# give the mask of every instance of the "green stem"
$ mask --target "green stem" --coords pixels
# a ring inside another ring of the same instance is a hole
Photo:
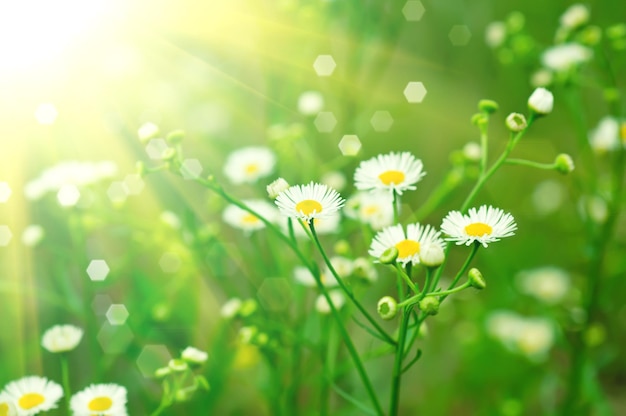
[[[469,281],[462,284],[462,285],[455,288],[446,290],[444,291],[436,292],[432,292],[425,295],[424,297],[441,296],[447,296],[454,293],[459,292],[471,286],[470,282]]]
[[[518,165],[530,167],[539,169],[550,170],[556,170],[556,163],[541,163],[533,161],[522,159],[506,159],[505,162],[507,164],[514,165]]]
[[[309,225],[314,242],[324,261],[329,270],[332,274],[345,294],[350,299],[363,315],[388,343],[395,344],[395,342],[358,301],[355,297],[351,289],[347,287],[342,278],[338,274],[334,268],[320,242],[314,226],[314,222],[312,220]]]
[[[400,391],[402,372],[402,365],[404,357],[406,338],[409,312],[409,308],[403,306],[400,316],[400,323],[398,341],[395,347],[395,356],[392,374],[392,384],[391,391],[389,416],[394,416],[398,415],[399,405]]]
[[[72,396],[70,383],[69,376],[69,367],[68,358],[65,352],[60,354],[61,366],[62,380],[64,392],[64,397],[66,406],[68,410],[68,413],[71,413],[70,400],[71,396]]]
[[[399,263],[395,262],[394,265],[398,275],[402,277],[408,286],[415,294],[419,294],[419,289],[416,283],[412,281],[408,274],[403,270]],[[400,296],[402,296],[401,289],[399,295]]]
[[[392,191],[393,195],[393,199],[392,202],[393,206],[394,222],[396,225],[399,221],[400,201],[400,197],[395,190]]]
[[[448,289],[452,289],[458,282],[469,266],[471,262],[476,254],[480,246],[479,242],[475,241],[472,247],[472,249],[461,268],[457,273],[452,283]],[[440,272],[441,268],[440,268],[435,276],[433,284],[433,290],[436,290],[441,274]]]
[[[330,345],[329,340],[329,335],[330,325],[325,314],[320,314],[320,328],[321,334],[319,350],[320,354],[320,359],[322,363],[322,372],[320,391],[320,416],[324,416],[328,415],[330,394],[329,382],[331,378],[329,364],[330,363],[329,356]]]

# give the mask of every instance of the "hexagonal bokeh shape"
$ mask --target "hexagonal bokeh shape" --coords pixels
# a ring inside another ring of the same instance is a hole
[[[409,82],[404,90],[404,94],[406,98],[409,103],[421,103],[427,94],[427,90],[422,82]]]
[[[108,322],[105,322],[102,326],[96,337],[103,351],[108,354],[118,354],[123,353],[126,351],[134,336],[128,325],[112,325]]]
[[[110,184],[107,190],[107,195],[111,202],[115,204],[120,204],[125,202],[128,196],[127,188],[124,182],[119,181],[115,181]]]
[[[68,184],[61,186],[57,193],[57,199],[60,205],[64,207],[68,207],[75,206],[80,198],[80,192],[76,186],[72,184]]]
[[[128,195],[137,195],[141,193],[145,187],[145,183],[140,174],[129,174],[125,176],[123,183],[124,187]]]
[[[162,344],[152,344],[144,346],[136,360],[137,367],[144,377],[149,378],[154,377],[154,374],[157,369],[167,366],[170,360],[173,358],[166,346]]]
[[[175,273],[179,270],[181,265],[181,261],[180,257],[177,253],[171,252],[165,252],[161,257],[159,261],[159,265],[165,273]]]
[[[102,316],[106,314],[109,308],[112,304],[112,300],[110,296],[106,294],[98,294],[95,295],[91,304],[92,309],[97,316]]]
[[[370,120],[370,122],[375,131],[380,132],[385,132],[389,131],[394,121],[391,115],[388,111],[376,111]]]
[[[162,159],[165,153],[169,148],[168,144],[164,139],[160,138],[150,139],[145,148],[147,154],[150,158],[154,160],[158,160]]]
[[[415,1],[411,0],[406,2],[402,10],[404,16],[407,21],[420,21],[425,11],[423,4],[419,0]]]
[[[9,243],[12,237],[12,233],[7,225],[0,225],[0,246],[7,246]]]
[[[337,120],[332,112],[319,112],[314,121],[317,130],[321,133],[328,133],[333,131],[337,123]]]
[[[361,143],[357,135],[344,135],[340,141],[338,146],[341,152],[345,156],[352,156],[357,155],[361,148]]]
[[[190,158],[183,161],[181,166],[180,171],[184,179],[191,180],[199,178],[203,170],[203,168],[199,160]]]
[[[468,44],[471,37],[471,33],[469,29],[466,25],[454,25],[451,29],[448,36],[453,46],[464,46]]]
[[[336,67],[336,64],[333,57],[330,55],[319,55],[316,59],[313,65],[314,69],[318,76],[330,76],[334,71]]]
[[[10,197],[12,193],[12,191],[8,183],[6,182],[0,182],[0,203],[6,203]]]
[[[261,306],[270,311],[282,311],[288,308],[293,299],[293,291],[287,279],[285,278],[266,278],[261,284],[258,289],[257,294]]]
[[[111,304],[108,309],[105,315],[109,323],[116,326],[125,324],[125,323],[129,316],[129,312],[124,304]]]
[[[101,281],[105,280],[110,271],[109,267],[105,260],[100,259],[92,260],[86,270],[89,277],[92,281]]]

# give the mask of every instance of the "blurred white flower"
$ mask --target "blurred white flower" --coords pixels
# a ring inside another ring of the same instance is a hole
[[[31,247],[35,246],[43,239],[44,235],[44,231],[43,227],[37,224],[31,224],[26,227],[23,232],[21,238],[22,243],[26,246]]]
[[[555,304],[562,300],[567,294],[570,288],[570,281],[569,274],[560,268],[549,266],[523,271],[518,274],[516,278],[516,282],[521,292],[534,297],[548,304]]]
[[[208,353],[206,352],[190,346],[188,346],[182,351],[181,356],[182,359],[188,362],[196,364],[201,364],[207,361],[208,357]]]
[[[223,215],[223,220],[232,227],[240,229],[247,232],[251,232],[265,228],[265,223],[261,221],[258,217],[235,205],[231,204],[225,208]],[[274,221],[278,216],[278,210],[271,204],[264,200],[241,200],[245,205],[256,212],[270,222]]]
[[[127,391],[125,387],[115,384],[93,384],[73,395],[70,402],[70,407],[72,411],[72,415],[79,416],[111,415],[112,416],[128,416],[126,407],[127,399]]]
[[[554,98],[552,93],[548,90],[540,87],[535,89],[531,95],[528,100],[528,105],[529,109],[539,115],[546,115],[552,112],[553,108]]]
[[[232,183],[237,184],[250,183],[254,183],[261,178],[269,175],[273,172],[276,162],[276,157],[273,151],[266,147],[255,146],[238,149],[229,154],[227,158],[223,169],[224,173]]]
[[[42,346],[49,351],[55,353],[73,350],[78,344],[82,338],[83,332],[81,328],[71,325],[55,325],[49,329],[43,334],[42,341]]]
[[[327,300],[324,296],[320,294],[316,299],[315,307],[318,312],[322,314],[330,314],[331,310],[330,306]],[[329,297],[336,309],[340,309],[345,303],[345,297],[342,292],[336,290],[329,293]]]
[[[508,349],[513,352],[524,356],[532,361],[539,362],[545,360],[549,351],[554,343],[555,332],[553,322],[544,318],[527,318],[510,311],[501,311],[493,311],[487,318],[486,324],[488,333],[500,342]]]
[[[505,22],[500,21],[495,21],[488,24],[485,31],[485,41],[488,46],[495,49],[503,44],[506,39],[507,34],[507,30]]]
[[[377,156],[368,160],[361,162],[355,171],[354,178],[355,185],[358,190],[385,190],[402,195],[405,190],[416,190],[415,184],[421,180],[425,174],[422,161],[408,152],[397,153],[391,152],[392,153]]]
[[[362,191],[356,193],[349,198],[346,204],[345,211],[346,216],[350,218],[356,219],[363,223],[368,224],[375,230],[380,230],[385,227],[392,225],[394,217],[393,208],[393,196],[389,192],[383,191],[374,191],[366,192]]]
[[[543,66],[556,72],[568,71],[570,68],[588,61],[593,57],[593,51],[589,48],[576,43],[566,43],[547,49],[542,55],[541,59]]]
[[[324,106],[324,101],[323,97],[321,93],[317,91],[306,91],[301,94],[298,99],[298,110],[301,114],[306,115],[315,115],[321,111]]]
[[[338,171],[331,171],[324,174],[321,178],[321,183],[322,183],[340,192],[346,186],[347,180],[344,174]]]
[[[11,382],[6,385],[2,393],[10,402],[14,403],[17,408],[19,416],[32,416],[42,412],[57,408],[57,404],[63,395],[63,390],[60,385],[43,377],[35,376],[27,376]]]
[[[220,314],[223,318],[228,319],[232,318],[238,314],[242,306],[242,299],[235,297],[226,301],[222,306],[220,310]]]
[[[589,143],[593,150],[598,153],[603,153],[618,149],[620,145],[620,124],[616,118],[609,116],[605,116],[598,122],[598,126],[589,133]]]
[[[569,7],[560,17],[560,24],[564,27],[570,29],[574,29],[587,23],[589,19],[590,15],[589,10],[585,5],[581,4],[574,4]]]

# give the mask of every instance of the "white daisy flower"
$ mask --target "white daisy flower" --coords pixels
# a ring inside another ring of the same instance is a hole
[[[553,345],[555,336],[552,322],[544,318],[527,318],[522,321],[522,324],[516,340],[516,346],[519,352],[527,357],[529,360],[537,362],[544,361],[547,357],[549,351]]]
[[[379,230],[387,226],[392,225],[394,219],[393,206],[393,197],[389,192],[381,191],[375,191],[373,192],[359,192],[349,198],[346,204],[346,216],[356,219],[363,223],[368,224],[375,230]]]
[[[380,189],[394,191],[399,195],[408,190],[416,190],[414,184],[421,180],[425,174],[421,160],[417,159],[409,152],[395,153],[393,152],[385,155],[379,155],[366,161],[361,162],[355,171],[354,178],[356,188],[360,190],[367,190]]]
[[[443,247],[444,243],[440,237],[441,233],[429,225],[423,225],[416,223],[407,225],[406,233],[401,224],[399,224],[387,227],[377,233],[372,242],[369,250],[369,254],[377,259],[387,250],[392,247],[396,247],[398,251],[397,261],[405,265],[409,263],[416,264],[420,263],[420,259],[419,255],[422,246],[429,244],[438,244]]]
[[[320,313],[325,314],[330,314],[331,310],[330,306],[327,300],[324,296],[320,294],[316,299],[315,306],[316,310]],[[345,303],[345,297],[342,292],[336,290],[329,292],[329,296],[332,302],[336,309],[340,309]]]
[[[208,353],[190,346],[189,346],[182,351],[181,356],[182,359],[188,362],[196,364],[201,364],[207,361],[208,357]]]
[[[8,395],[4,393],[0,393],[0,416],[17,416],[17,410],[16,406],[13,402],[8,396]]]
[[[445,240],[454,241],[458,245],[464,244],[469,246],[476,240],[485,247],[490,243],[497,241],[504,237],[513,236],[517,226],[511,214],[507,213],[500,209],[484,205],[479,208],[471,208],[466,216],[458,211],[452,211],[444,218],[441,226],[441,230],[450,237]]]
[[[256,146],[252,146],[239,149],[231,153],[227,158],[223,171],[230,181],[235,184],[254,183],[259,179],[267,176],[271,174],[276,164],[276,157],[273,151],[266,147]]]
[[[241,309],[243,303],[240,298],[235,297],[226,301],[222,306],[220,310],[220,315],[226,319],[230,319],[234,317],[238,314]]]
[[[233,227],[249,232],[265,228],[265,224],[256,216],[233,204],[227,206],[223,213],[223,219],[225,222]],[[272,221],[276,219],[277,215],[276,207],[264,200],[243,200],[242,202],[267,220]]]
[[[556,304],[566,296],[570,289],[570,278],[568,273],[562,269],[551,266],[547,266],[534,269],[522,271],[516,277],[517,284],[521,292],[534,297],[543,302],[549,304]]]
[[[294,278],[298,283],[308,287],[317,287],[317,285],[314,277],[310,270],[303,266],[297,266],[294,270]],[[330,272],[326,267],[320,274],[320,278],[322,283],[325,287],[334,287],[339,284],[334,276]]]
[[[279,194],[275,201],[280,211],[284,216],[301,219],[308,222],[314,219],[319,219],[328,218],[339,211],[340,208],[344,205],[345,201],[334,189],[322,184],[312,182],[307,185],[300,185],[292,186]]]
[[[77,346],[81,339],[84,331],[80,328],[72,325],[55,325],[49,329],[43,334],[42,341],[42,346],[47,350],[54,353],[63,352],[73,350]]]
[[[620,127],[619,122],[616,118],[609,116],[604,116],[598,123],[595,129],[589,133],[589,140],[591,148],[598,153],[603,153],[618,149],[620,145],[620,141],[619,137],[620,133]]]
[[[323,235],[334,234],[338,232],[340,227],[341,217],[338,213],[325,218],[315,218],[313,221],[317,235]],[[308,238],[308,234],[305,230],[310,230],[309,225],[305,222],[302,227],[300,224],[293,224],[294,234],[296,238]],[[288,229],[288,221],[281,223],[286,233]]]
[[[543,66],[556,72],[560,72],[567,71],[573,67],[588,61],[593,57],[593,50],[577,43],[566,43],[549,48],[542,54],[541,59]]]
[[[127,400],[127,391],[125,387],[114,384],[93,384],[73,395],[70,402],[70,406],[74,416],[98,416],[102,415],[113,416],[127,416],[126,404]]]
[[[41,412],[56,408],[58,402],[63,395],[63,391],[60,385],[43,377],[35,376],[27,376],[7,384],[3,392],[10,402],[14,403],[20,416],[31,416]]]

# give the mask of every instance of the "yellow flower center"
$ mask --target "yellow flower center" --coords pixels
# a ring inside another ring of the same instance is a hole
[[[9,407],[7,403],[5,402],[1,403],[0,404],[0,416],[8,416],[9,412]]]
[[[112,401],[109,397],[96,397],[89,402],[88,405],[89,410],[94,411],[102,411],[107,410],[111,408],[113,402]]]
[[[247,213],[249,214],[244,215],[241,220],[243,224],[251,225],[254,224],[258,223],[259,219],[255,216],[251,214]]]
[[[420,249],[420,243],[416,241],[406,239],[396,244],[395,246],[398,250],[398,258],[400,259],[412,256],[419,253]]]
[[[18,401],[20,408],[28,410],[33,408],[39,405],[45,401],[45,397],[38,393],[28,393],[20,397]]]
[[[389,170],[379,174],[379,178],[383,184],[388,185],[395,184],[399,184],[403,182],[405,178],[404,172],[393,170]]]
[[[322,213],[322,205],[318,201],[312,200],[304,200],[300,202],[295,207],[296,211],[308,216],[314,213]]]
[[[475,237],[481,237],[485,235],[490,235],[492,232],[492,227],[487,224],[478,222],[467,225],[465,228],[466,233],[470,236]]]
[[[256,173],[259,169],[259,168],[258,164],[255,163],[251,163],[245,166],[245,170],[246,174],[252,174]]]
[[[364,215],[369,216],[370,216],[374,215],[380,211],[379,206],[375,205],[371,205],[364,207],[363,211]]]

